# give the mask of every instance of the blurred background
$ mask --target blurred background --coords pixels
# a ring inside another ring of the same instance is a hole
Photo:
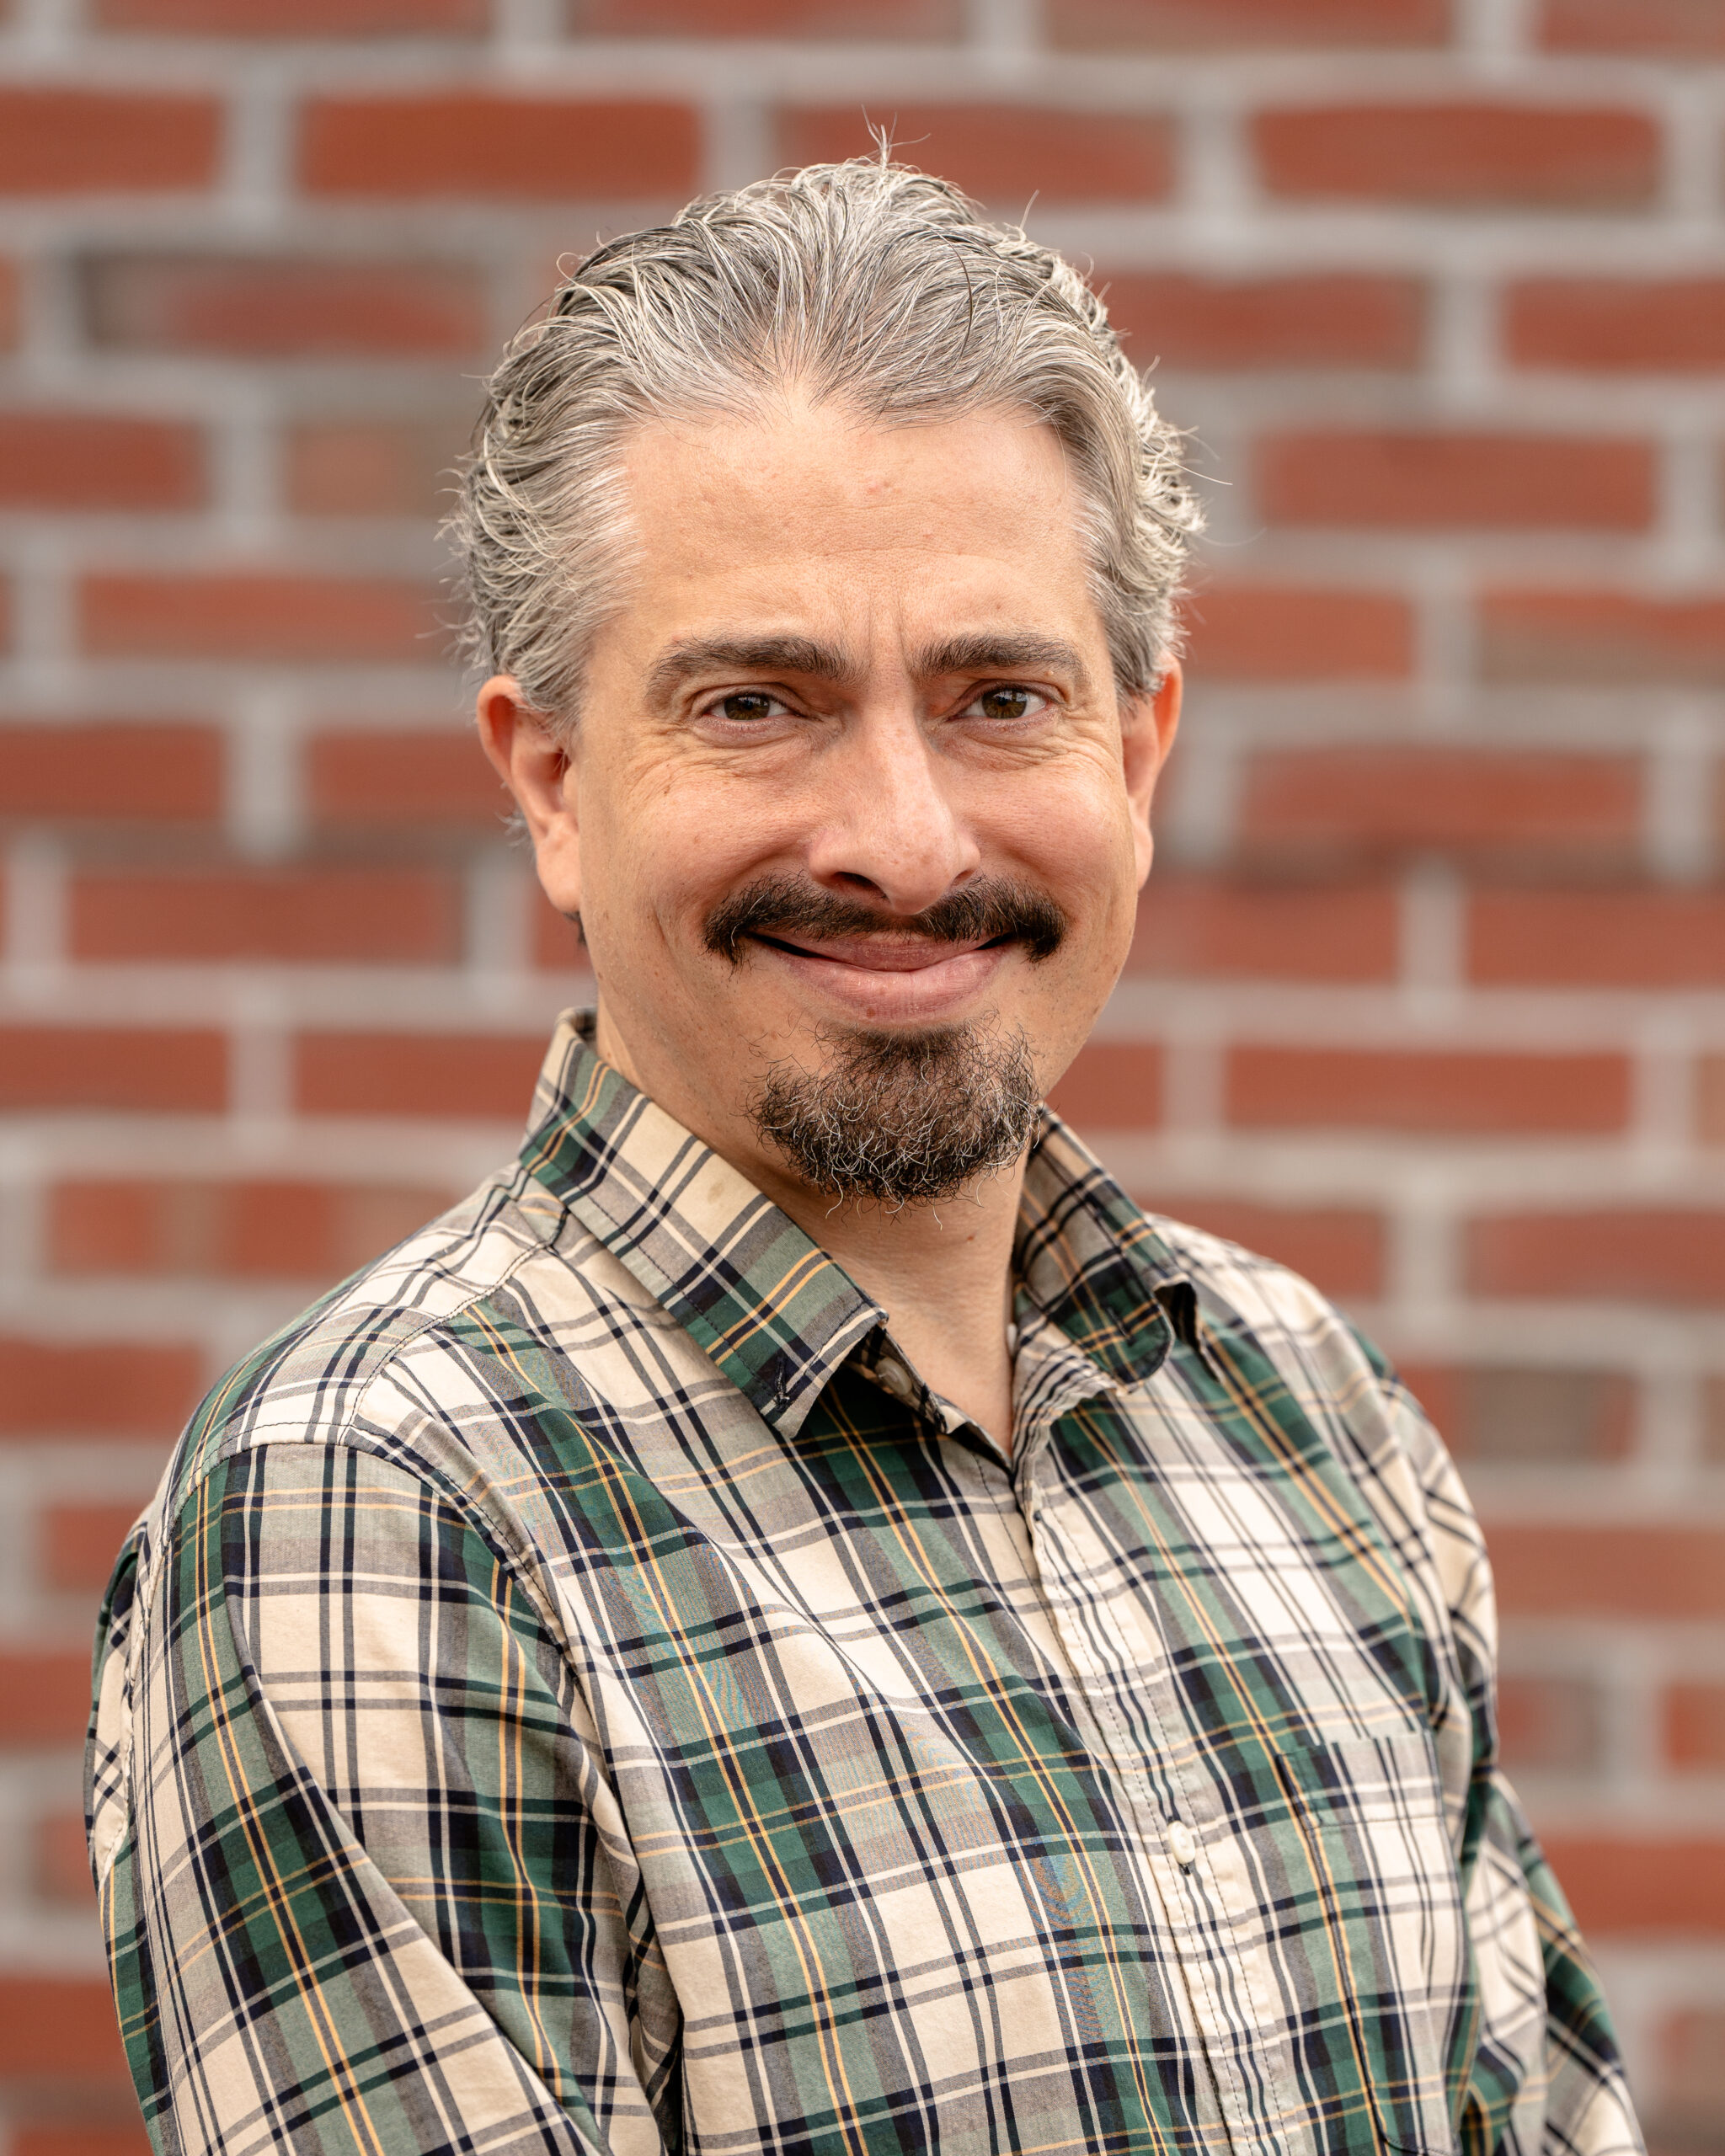
[[[1487,1522],[1501,1586],[1507,1753],[1601,1959],[1657,2146],[1671,2156],[1725,2150],[1725,0],[11,0],[0,19],[0,829],[4,845],[0,1130],[0,2156],[136,2156],[77,1814],[90,1629],[108,1563],[192,1401],[234,1355],[509,1155],[552,1016],[583,993],[576,950],[511,850],[440,630],[440,494],[499,344],[547,294],[558,256],[780,165],[865,150],[865,115],[920,161],[1093,267],[1170,415],[1192,430],[1213,524],[1190,613],[1192,691],[1131,969],[1060,1102],[1140,1198],[1285,1258],[1338,1298],[1398,1357],[1449,1433]]]

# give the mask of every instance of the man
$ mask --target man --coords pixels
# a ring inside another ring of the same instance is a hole
[[[92,1763],[92,1838],[126,2043],[158,2147],[238,2152],[1099,2150],[1610,2152],[1639,2146],[1604,2009],[1563,1904],[1493,1760],[1492,1598],[1477,1529],[1442,1448],[1390,1373],[1305,1283],[1225,1244],[1139,1212],[1039,1102],[1081,1045],[1124,962],[1179,695],[1168,610],[1192,512],[1168,432],[1074,272],[932,180],[884,163],[817,168],[709,201],[584,264],[494,377],[457,521],[487,680],[478,716],[557,905],[582,923],[600,999],[555,1036],[519,1163],[259,1350],[205,1404],[120,1562],[104,1621]]]

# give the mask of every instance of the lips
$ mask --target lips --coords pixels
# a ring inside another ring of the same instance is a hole
[[[929,939],[836,939],[830,942],[800,944],[756,932],[748,939],[768,963],[784,969],[798,982],[803,993],[843,1011],[851,1020],[871,1023],[937,1024],[962,1021],[979,996],[987,990],[1017,941],[1012,938],[961,944]]]
[[[797,956],[872,972],[908,973],[922,971],[980,951],[1004,948],[1011,937],[957,942],[926,938],[848,937],[824,940],[780,937],[766,931],[757,931],[755,940]]]

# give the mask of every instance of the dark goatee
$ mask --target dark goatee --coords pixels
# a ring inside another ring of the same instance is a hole
[[[1035,1069],[1022,1034],[1003,1034],[985,1025],[966,1025],[905,1034],[864,1028],[822,1037],[833,1058],[827,1069],[815,1073],[784,1062],[770,1068],[750,1106],[755,1127],[804,1182],[840,1201],[870,1200],[892,1210],[953,1198],[982,1175],[1009,1167],[1022,1156],[1034,1134],[1041,1109]]]

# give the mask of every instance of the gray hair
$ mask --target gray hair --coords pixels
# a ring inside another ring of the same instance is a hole
[[[492,378],[447,531],[458,557],[468,654],[488,670],[512,673],[531,707],[566,724],[575,714],[591,639],[622,599],[633,551],[619,462],[628,434],[646,420],[767,415],[791,386],[816,401],[835,398],[873,423],[916,424],[996,410],[1027,410],[1055,430],[1076,478],[1081,539],[1121,692],[1151,688],[1176,635],[1172,611],[1187,544],[1200,520],[1183,473],[1180,436],[1163,421],[1108,323],[1102,299],[1071,265],[1016,229],[989,223],[953,185],[890,160],[882,157],[808,168],[692,203],[670,224],[611,240],[569,274],[545,312],[515,336]]]

